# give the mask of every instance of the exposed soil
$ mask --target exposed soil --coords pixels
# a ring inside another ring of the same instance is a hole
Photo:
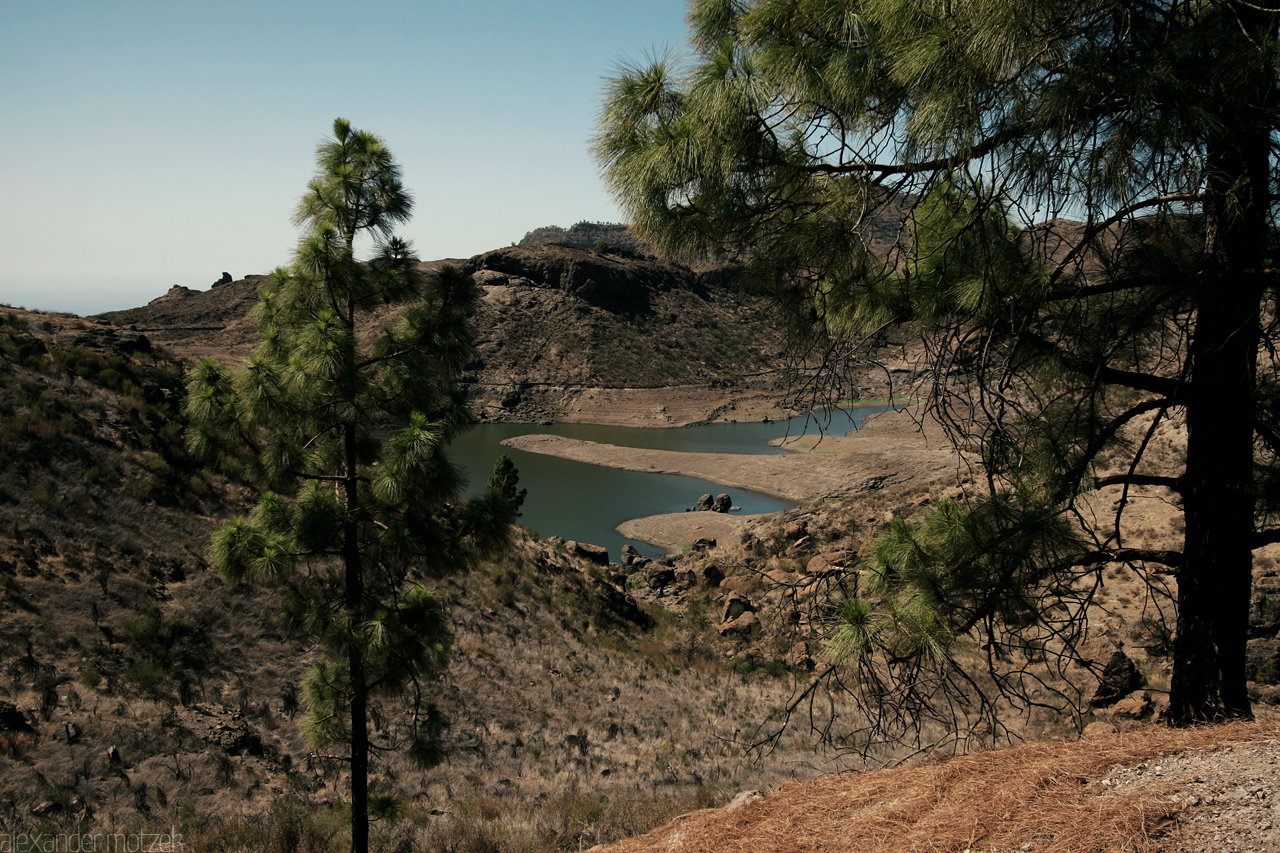
[[[872,772],[829,776],[813,781],[787,783],[765,795],[741,794],[736,806],[694,812],[641,837],[598,848],[601,853],[729,853],[733,851],[857,851],[861,853],[904,853],[923,850],[974,853],[1124,851],[1255,853],[1280,849],[1280,814],[1275,813],[1277,766],[1280,762],[1280,723],[1272,722],[1174,730],[1155,726],[1096,739],[1035,743]]]
[[[784,455],[759,455],[685,452],[625,447],[536,433],[508,439],[503,444],[519,449],[597,465],[637,471],[694,476],[732,488],[768,493],[797,503],[890,490],[897,492],[941,485],[955,480],[957,457],[948,444],[916,432],[904,432],[902,425],[907,416],[899,412],[869,418],[867,426],[843,436],[804,436],[782,443],[790,452]],[[678,554],[686,544],[700,538],[735,542],[741,530],[760,517],[703,512],[663,514],[630,520],[618,527],[624,535],[662,547],[670,554]]]
[[[829,438],[809,449],[784,455],[760,455],[686,452],[625,447],[549,435],[533,434],[506,439],[503,444],[519,449],[597,465],[637,471],[685,475],[709,480],[731,488],[743,488],[798,501],[930,483],[955,474],[955,455],[948,450],[906,446],[876,436]]]

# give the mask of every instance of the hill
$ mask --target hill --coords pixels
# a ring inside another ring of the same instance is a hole
[[[195,850],[317,850],[339,845],[343,794],[340,762],[308,751],[295,726],[299,677],[313,651],[276,628],[273,598],[258,589],[225,584],[202,556],[211,530],[248,506],[249,490],[232,475],[201,465],[181,448],[182,363],[144,334],[99,321],[13,309],[0,312],[0,506],[0,703],[0,826],[12,833],[153,832],[175,827]],[[792,686],[782,659],[789,646],[772,633],[750,636],[718,632],[723,598],[759,584],[754,568],[727,563],[704,581],[649,584],[643,567],[599,566],[586,549],[523,534],[505,557],[443,586],[455,637],[451,670],[432,690],[449,719],[446,766],[424,771],[396,754],[384,761],[374,784],[399,813],[377,829],[384,850],[404,843],[446,850],[487,843],[518,849],[566,850],[634,834],[685,810],[725,801],[736,789],[855,763],[819,758],[803,733],[788,735],[762,764],[743,760],[761,708],[784,704]]]
[[[640,254],[653,254],[648,246],[641,240],[624,224],[581,221],[566,229],[558,226],[543,226],[526,233],[517,245],[526,246],[556,244],[572,247],[594,249],[601,245],[610,249],[624,249]]]
[[[258,276],[199,292],[176,289],[143,308],[90,318],[0,310],[0,451],[0,593],[0,745],[7,771],[0,783],[0,820],[4,826],[63,832],[120,827],[180,827],[195,850],[319,850],[341,845],[341,763],[308,751],[296,732],[297,681],[312,652],[274,627],[272,600],[258,590],[225,585],[202,558],[209,531],[247,506],[247,486],[186,456],[181,440],[182,371],[196,357],[242,358],[257,339],[248,317]],[[858,710],[835,688],[807,720],[803,702],[831,671],[820,651],[830,596],[857,579],[856,558],[886,524],[955,492],[935,479],[867,473],[851,489],[776,516],[735,523],[706,543],[681,533],[664,560],[600,564],[589,547],[524,535],[505,557],[444,586],[455,634],[454,664],[433,690],[451,721],[447,764],[427,772],[391,755],[375,782],[391,810],[376,832],[383,850],[574,850],[646,831],[675,814],[728,801],[737,791],[864,765],[850,736]],[[485,288],[480,351],[469,376],[472,400],[485,418],[671,424],[776,409],[791,379],[777,368],[778,341],[765,306],[731,287],[733,268],[700,272],[615,251],[541,245],[498,250],[460,262]],[[1158,712],[1167,670],[1167,579],[1112,570],[1096,578],[1094,632],[1084,661],[1046,680],[1043,706],[1012,723],[1015,738],[1140,729]],[[1280,599],[1274,595],[1276,548],[1261,554],[1256,575],[1254,699],[1273,702]],[[1121,651],[1138,679],[1073,719],[1054,711],[1054,689],[1088,697]],[[1139,543],[1173,536],[1159,495],[1136,494]],[[875,423],[876,454],[908,458],[909,416]],[[958,749],[992,745],[1000,733],[982,732],[960,743],[941,729],[925,734]],[[909,757],[911,748],[891,743],[865,747],[875,763]],[[817,449],[858,454],[856,470],[880,464],[865,444]],[[869,371],[851,385],[855,394],[881,388]],[[844,754],[822,751],[827,738],[855,749]],[[1177,428],[1156,437],[1176,452]],[[897,375],[911,377],[916,368],[905,358]],[[1029,770],[1030,788],[1049,784]]]
[[[595,251],[558,245],[534,245],[495,250],[464,261],[437,261],[422,265],[425,271],[450,262],[475,275],[485,292],[477,324],[479,353],[466,379],[474,411],[483,420],[534,422],[549,420],[668,426],[713,419],[735,409],[760,415],[780,412],[792,383],[780,360],[782,340],[764,299],[743,294],[732,285],[736,273],[732,266],[697,272],[683,265],[660,263],[624,250]],[[233,361],[245,358],[257,341],[257,331],[248,318],[261,276],[251,276],[201,292],[177,287],[143,307],[102,314],[99,319],[134,330],[186,360],[208,356]],[[863,378],[868,395],[882,397],[884,384],[868,367]],[[372,321],[383,325],[396,311],[390,306]]]

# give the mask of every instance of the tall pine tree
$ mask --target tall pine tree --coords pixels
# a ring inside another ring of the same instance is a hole
[[[776,294],[806,344],[840,355],[894,322],[917,322],[938,372],[929,403],[963,448],[976,451],[990,495],[921,528],[914,545],[934,552],[911,571],[882,562],[878,573],[891,591],[932,585],[929,609],[945,626],[885,654],[923,679],[948,671],[940,637],[973,636],[997,658],[1018,640],[996,624],[1039,626],[1027,654],[1080,639],[1053,602],[1111,562],[1176,574],[1177,617],[1169,716],[1179,723],[1252,714],[1244,678],[1253,550],[1280,540],[1273,507],[1280,491],[1274,274],[1278,31],[1277,3],[1247,0],[694,0],[690,14],[695,61],[683,68],[669,59],[624,69],[608,87],[595,149],[611,187],[638,231],[668,252],[739,256],[750,280]],[[1140,487],[1181,507],[1186,531],[1180,549],[1129,548],[1123,506]],[[1186,466],[1158,471],[1149,458],[1152,437],[1165,422],[1186,425]],[[842,659],[867,661],[868,622],[865,604],[848,608]],[[1119,487],[1119,513],[1087,512],[1094,488]],[[1045,523],[1056,517],[1080,532],[1074,545]],[[904,553],[912,531],[900,530],[882,558]],[[965,556],[959,571],[943,572],[948,554]],[[967,672],[948,670],[968,690]],[[1100,477],[1104,463],[1122,472]]]
[[[245,366],[232,373],[208,359],[188,376],[189,446],[206,457],[233,448],[248,449],[248,472],[269,487],[252,513],[217,530],[210,545],[211,560],[230,582],[250,582],[279,589],[288,628],[317,639],[322,655],[304,681],[304,734],[316,749],[349,743],[352,851],[368,850],[370,754],[404,748],[428,765],[436,759],[440,718],[429,700],[429,682],[444,666],[450,640],[441,604],[424,583],[463,568],[506,536],[517,509],[500,487],[469,503],[458,499],[460,475],[444,454],[448,442],[470,421],[457,381],[472,352],[472,323],[479,288],[450,266],[424,277],[408,244],[391,233],[413,206],[390,152],[379,138],[340,119],[317,150],[317,171],[299,205],[296,222],[306,228],[290,267],[278,269],[262,284],[254,315],[263,339]],[[381,716],[398,721],[375,738],[369,719],[372,702],[397,701],[402,711]],[[394,327],[375,329],[368,317],[389,303],[408,304]],[[355,250],[364,237],[370,240],[371,258],[357,261]]]

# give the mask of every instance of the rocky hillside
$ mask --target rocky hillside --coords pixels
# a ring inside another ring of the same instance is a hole
[[[697,273],[682,265],[662,264],[621,248],[601,252],[558,245],[532,245],[489,252],[464,261],[438,261],[423,265],[426,270],[451,262],[474,274],[486,292],[477,321],[479,353],[469,377],[474,409],[484,419],[536,421],[555,419],[633,420],[657,426],[699,420],[733,401],[765,397],[773,408],[786,387],[777,370],[780,340],[762,300],[744,295],[732,287],[733,269]],[[233,360],[243,359],[257,342],[257,332],[246,316],[255,301],[258,275],[197,291],[177,287],[143,307],[101,315],[101,319],[139,332],[185,359],[209,356]],[[673,386],[695,387],[711,401],[676,419],[663,418],[661,397]],[[604,407],[592,402],[597,391],[634,390],[634,398]],[[379,326],[389,322],[395,307],[372,319]]]
[[[193,850],[320,850],[341,846],[344,787],[340,762],[309,752],[296,728],[299,677],[314,650],[277,630],[273,596],[251,587],[226,585],[202,556],[211,530],[248,506],[248,487],[188,457],[182,447],[180,363],[143,333],[68,316],[10,310],[0,313],[0,623],[0,828],[17,832],[180,831]],[[648,585],[636,596],[587,550],[522,534],[504,557],[444,585],[455,636],[451,669],[432,689],[450,721],[447,764],[427,772],[394,754],[384,761],[374,783],[394,813],[377,827],[379,848],[569,850],[641,832],[677,813],[726,801],[737,789],[842,765],[817,756],[805,733],[790,734],[762,764],[746,761],[761,709],[784,703],[792,686],[774,634],[718,632],[726,597],[755,583],[752,569],[726,562],[703,582]],[[681,615],[660,605],[680,589]]]
[[[556,244],[580,248],[593,249],[600,247],[618,249],[625,249],[642,254],[653,254],[645,243],[641,240],[624,224],[581,221],[566,229],[558,226],[543,226],[530,231],[520,240],[518,245],[525,246]]]

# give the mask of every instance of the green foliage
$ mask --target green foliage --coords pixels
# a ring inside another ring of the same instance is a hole
[[[472,318],[480,292],[472,280],[449,266],[425,278],[408,243],[392,235],[393,226],[407,219],[412,205],[394,161],[379,138],[338,119],[332,137],[317,148],[317,171],[297,210],[296,222],[308,228],[290,267],[278,269],[262,284],[253,314],[263,340],[242,370],[234,373],[207,359],[188,375],[188,443],[193,453],[210,458],[245,445],[252,451],[245,469],[266,488],[253,512],[216,531],[209,555],[230,582],[250,582],[280,589],[284,624],[291,632],[316,638],[325,654],[303,682],[304,732],[316,746],[351,743],[353,850],[367,845],[368,704],[380,700],[406,700],[411,712],[395,738],[424,763],[438,759],[442,721],[425,696],[430,682],[445,666],[449,640],[442,607],[422,582],[471,566],[481,552],[505,540],[516,511],[501,485],[516,482],[514,469],[481,499],[459,501],[460,475],[445,454],[447,442],[470,422],[457,381],[473,352]],[[407,301],[397,325],[382,329],[369,346],[362,345],[356,331],[370,310]],[[362,234],[373,238],[373,258],[357,261],[355,243]]]
[[[796,354],[826,366],[815,388],[827,400],[843,396],[844,359],[896,322],[916,322],[936,370],[928,405],[961,450],[973,453],[991,497],[893,531],[882,547],[883,607],[843,604],[834,657],[862,666],[878,641],[906,678],[925,675],[904,662],[944,662],[975,616],[1043,629],[1013,588],[1071,596],[1036,568],[1048,518],[1073,518],[1085,536],[1044,550],[1075,549],[1077,576],[1111,560],[1170,560],[1178,565],[1179,626],[1174,646],[1173,717],[1181,721],[1250,714],[1243,665],[1253,547],[1280,540],[1273,501],[1280,475],[1280,444],[1276,431],[1274,285],[1267,276],[1274,240],[1280,13],[1262,3],[1030,0],[921,3],[904,0],[695,0],[690,11],[692,61],[683,65],[668,57],[622,69],[607,86],[594,152],[633,229],[669,255],[741,256],[746,281],[775,295]],[[1182,550],[1125,549],[1127,491],[1141,486],[1177,496],[1187,520]],[[1152,448],[1169,422],[1186,424],[1187,456],[1181,471],[1155,469]],[[1098,485],[1126,489],[1116,514],[1093,514],[1086,505]],[[1000,694],[1020,694],[1000,675],[999,648],[989,648],[987,669]],[[961,593],[986,579],[1001,594],[979,599]],[[1055,648],[1068,657],[1074,631],[1063,628]],[[990,561],[974,558],[966,542],[998,551]],[[961,678],[963,694],[983,689]],[[1046,653],[1038,638],[1026,653]]]
[[[518,472],[514,464],[508,455],[503,454],[495,462],[493,473],[487,482],[488,490],[499,495],[513,508],[517,509],[522,506],[527,495],[527,489],[518,489]]]
[[[1000,493],[966,507],[954,501],[944,501],[914,524],[897,518],[877,541],[863,577],[862,598],[848,599],[836,608],[834,632],[826,654],[835,663],[855,659],[866,662],[878,651],[890,659],[922,659],[932,666],[948,664],[957,641],[976,628],[988,632],[988,642],[1003,642],[998,632],[1014,627],[1021,629],[1040,618],[1039,591],[1043,581],[1068,573],[1070,558],[1081,549],[1078,533],[1059,515],[1035,503],[1029,495]]]

